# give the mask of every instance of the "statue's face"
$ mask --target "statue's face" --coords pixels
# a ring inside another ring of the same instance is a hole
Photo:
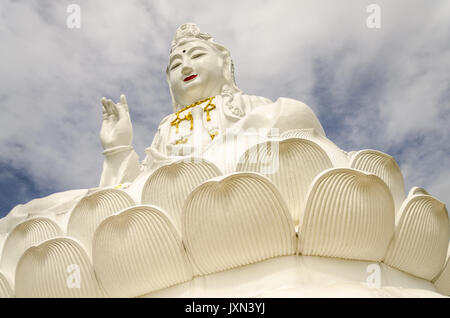
[[[225,82],[223,69],[224,63],[221,53],[209,45],[200,40],[194,40],[177,46],[170,55],[168,70],[168,78],[174,98],[181,106],[186,106],[203,99],[221,94],[221,89]]]

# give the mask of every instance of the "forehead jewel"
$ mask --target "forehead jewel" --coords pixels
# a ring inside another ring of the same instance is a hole
[[[185,23],[178,28],[175,33],[173,40],[171,44],[171,48],[170,52],[172,52],[175,47],[180,43],[185,40],[194,39],[199,39],[212,42],[213,38],[207,33],[201,32],[197,25],[193,23]]]

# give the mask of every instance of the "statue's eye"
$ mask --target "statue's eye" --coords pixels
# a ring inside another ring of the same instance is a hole
[[[176,68],[181,65],[181,63],[177,63],[173,65],[170,70],[174,70]]]
[[[196,53],[198,54],[194,54],[192,57],[192,59],[195,59],[200,57],[206,54],[207,53]]]

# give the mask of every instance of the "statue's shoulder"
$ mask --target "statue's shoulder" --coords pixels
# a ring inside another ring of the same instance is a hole
[[[310,107],[304,103],[300,101],[291,98],[283,97],[279,97],[275,102],[268,98],[260,96],[252,95],[240,94],[236,94],[236,96],[242,100],[244,104],[248,105],[257,106],[269,104],[277,104],[290,105],[301,108],[307,109],[312,111]]]
[[[281,108],[285,107],[289,108],[296,109],[297,112],[301,112],[305,114],[310,114],[315,116],[313,109],[303,102],[300,101],[295,99],[284,97],[280,97],[273,103],[276,104]]]
[[[260,96],[243,94],[239,94],[239,98],[241,99],[244,104],[254,107],[267,104],[273,103],[273,101],[265,97]]]
[[[161,120],[158,128],[160,128],[170,125],[170,124],[176,117],[176,115],[172,113],[173,114],[170,114],[166,116]]]
[[[253,111],[254,109],[267,104],[273,103],[271,100],[264,97],[244,94],[240,92],[234,94],[230,102],[227,102],[224,108],[224,112],[227,117],[228,118],[235,121],[241,119],[247,114]]]
[[[283,97],[279,97],[275,102],[265,97],[253,95],[239,94],[234,98],[239,99],[244,107],[248,110],[252,110],[260,106],[271,104],[276,104],[280,106],[287,107],[291,107],[295,108],[299,111],[309,112],[313,113],[313,110],[309,106],[302,102],[291,98]]]

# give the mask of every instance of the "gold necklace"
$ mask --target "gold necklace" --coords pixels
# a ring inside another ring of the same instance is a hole
[[[190,112],[186,115],[184,117],[180,117],[180,114],[186,110],[192,108],[201,104],[207,101],[208,101],[208,104],[203,108],[204,112],[206,112],[207,116],[207,121],[211,121],[210,111],[214,110],[216,107],[216,105],[211,103],[215,97],[211,97],[200,101],[198,101],[190,105],[183,108],[177,112],[175,113],[176,117],[172,122],[171,120],[171,126],[175,126],[176,128],[176,133],[180,132],[179,131],[179,125],[182,121],[187,120],[191,121],[190,122],[190,130],[194,129],[193,128],[193,117],[191,112]],[[218,134],[216,133],[212,134],[210,134],[211,139],[215,139],[213,138]]]

